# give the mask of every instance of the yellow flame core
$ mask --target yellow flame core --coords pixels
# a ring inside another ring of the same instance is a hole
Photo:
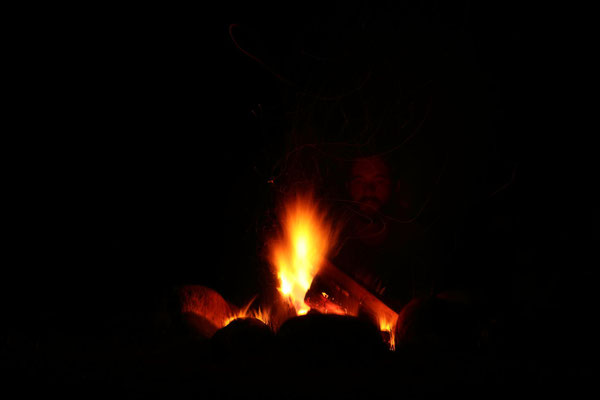
[[[327,221],[323,212],[319,210],[316,202],[311,195],[298,196],[286,205],[281,216],[282,234],[274,243],[271,253],[271,262],[276,270],[276,274],[279,280],[279,292],[291,302],[298,315],[306,314],[310,308],[304,304],[304,297],[328,252],[335,238],[335,232]]]
[[[380,331],[389,333],[389,342],[387,343],[391,351],[395,351],[395,333],[397,321],[397,316],[391,320],[384,317],[379,317],[378,319],[379,327]]]

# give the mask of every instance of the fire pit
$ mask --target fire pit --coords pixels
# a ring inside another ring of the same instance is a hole
[[[210,339],[211,353],[215,361],[232,360],[271,359],[286,366],[291,359],[296,364],[306,365],[332,360],[357,361],[362,362],[379,357],[395,347],[395,326],[398,314],[372,293],[327,261],[327,254],[337,237],[338,231],[319,208],[312,195],[299,195],[286,202],[280,214],[282,231],[269,244],[271,266],[279,284],[274,301],[259,308],[253,308],[254,298],[241,308],[229,303],[213,290],[200,286],[185,286],[180,292],[181,309],[185,322],[203,338]]]
[[[423,350],[436,345],[436,325],[428,319],[435,316],[435,312],[443,309],[435,299],[414,302],[400,310],[393,309],[377,293],[373,293],[328,260],[328,252],[337,239],[338,231],[319,208],[313,197],[306,195],[293,197],[284,205],[280,214],[281,232],[268,243],[271,267],[278,285],[273,291],[275,295],[252,299],[240,307],[230,303],[213,290],[199,286],[187,286],[180,291],[181,310],[185,320],[209,346],[211,377],[206,380],[218,390],[232,390],[231,385],[245,385],[263,395],[259,382],[268,387],[268,392],[303,397],[324,394],[318,387],[319,382],[330,384],[331,395],[355,395],[358,387],[370,387],[364,394],[366,398],[377,389],[393,387],[399,379],[414,380],[404,368],[408,364],[425,366],[429,358]]]

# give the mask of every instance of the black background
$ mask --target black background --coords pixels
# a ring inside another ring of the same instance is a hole
[[[261,254],[269,214],[278,190],[270,183],[276,163],[291,149],[279,118],[288,105],[291,90],[273,74],[273,70],[292,78],[306,74],[294,61],[300,47],[289,38],[326,42],[330,51],[354,32],[364,32],[374,43],[373,54],[397,59],[393,43],[405,43],[407,39],[390,35],[379,41],[380,32],[403,23],[416,28],[414,47],[426,55],[433,43],[443,42],[460,52],[453,66],[418,64],[441,72],[447,89],[464,103],[474,106],[477,131],[460,146],[474,161],[458,163],[457,175],[467,171],[465,208],[453,225],[439,232],[455,241],[447,259],[454,280],[471,279],[494,293],[496,312],[519,321],[513,332],[542,353],[561,342],[565,354],[584,354],[590,336],[593,298],[593,269],[585,254],[592,244],[591,220],[579,184],[585,173],[579,166],[581,148],[571,135],[570,98],[572,47],[559,23],[549,23],[543,10],[505,2],[445,5],[435,2],[390,2],[378,7],[352,2],[335,2],[330,5],[298,4],[299,23],[273,17],[269,23],[239,23],[239,42],[272,67],[272,72],[242,53],[231,40],[228,23],[205,22],[218,12],[150,9],[81,10],[71,17],[46,20],[41,30],[15,29],[14,36],[28,39],[17,47],[14,107],[13,146],[6,148],[11,160],[7,175],[17,188],[6,195],[16,200],[7,213],[12,221],[8,244],[17,256],[4,260],[3,307],[15,332],[43,331],[50,322],[76,336],[110,323],[115,314],[151,314],[167,289],[177,284],[194,283],[212,286],[240,305],[261,287],[259,271],[266,266]],[[509,181],[516,166],[515,180],[495,196],[487,196]],[[263,126],[251,114],[263,109]],[[254,8],[233,8],[239,17]],[[451,179],[438,198],[453,190]]]

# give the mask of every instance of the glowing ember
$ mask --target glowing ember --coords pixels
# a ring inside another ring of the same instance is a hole
[[[298,315],[306,314],[310,309],[304,302],[304,297],[338,234],[327,220],[324,213],[318,209],[317,203],[311,195],[298,196],[286,205],[281,216],[282,233],[280,237],[272,243],[271,252],[271,261],[279,281],[279,292],[290,301]]]

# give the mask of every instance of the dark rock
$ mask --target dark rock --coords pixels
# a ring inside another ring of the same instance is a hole
[[[207,320],[217,327],[221,327],[224,321],[235,311],[235,307],[226,301],[219,293],[212,289],[201,285],[187,285],[180,288],[178,293],[180,304],[180,311],[183,313],[193,313]]]
[[[240,318],[233,321],[215,333],[211,340],[212,354],[215,360],[219,361],[242,358],[265,357],[271,353],[274,341],[274,333],[268,326],[258,319],[252,318]]]
[[[404,349],[408,348],[432,351],[459,351],[472,350],[477,344],[479,331],[478,330],[479,322],[472,307],[467,304],[448,301],[432,297],[415,299],[405,306],[400,312],[396,329],[396,349]]]
[[[180,315],[186,332],[189,336],[194,337],[198,339],[209,339],[218,331],[219,327],[217,326],[208,319],[200,315],[190,312],[185,312]]]
[[[277,334],[278,344],[278,355],[282,357],[290,357],[301,363],[315,364],[328,363],[336,364],[340,361],[363,361],[376,358],[387,351],[378,328],[370,323],[354,317],[328,314],[310,314],[289,319],[283,324]]]

